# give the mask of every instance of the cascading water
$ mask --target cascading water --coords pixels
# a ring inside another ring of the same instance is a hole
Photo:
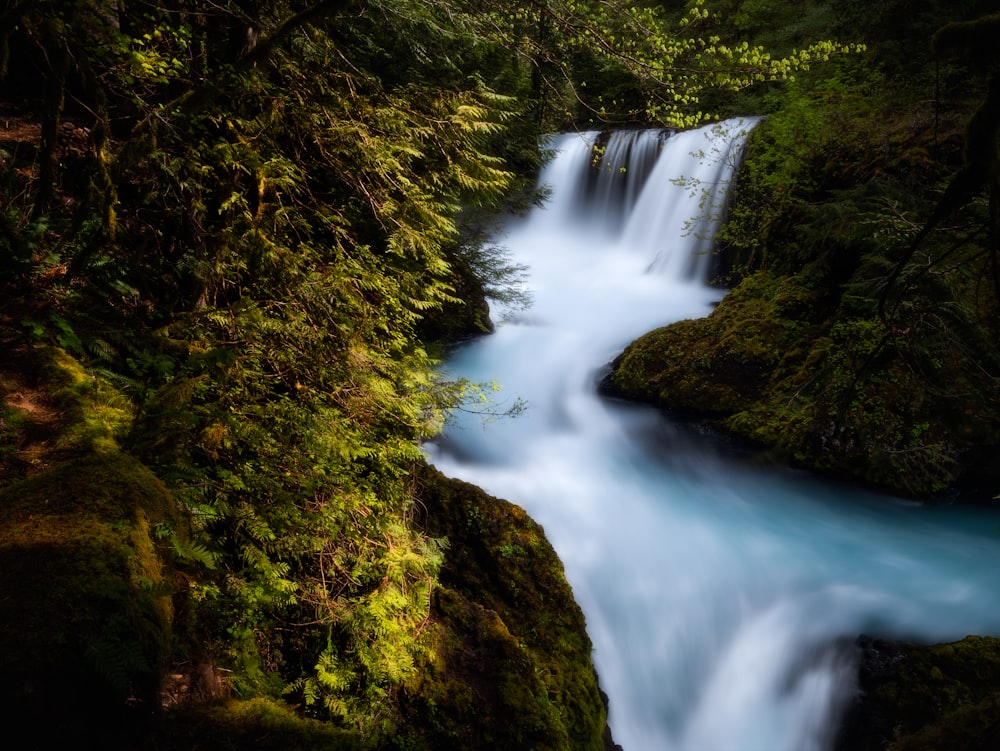
[[[552,144],[556,154],[541,178],[553,191],[548,206],[509,226],[501,240],[530,271],[531,311],[504,319],[495,333],[463,348],[448,362],[449,372],[476,381],[499,381],[507,398],[527,401],[528,411],[517,419],[482,422],[466,415],[428,452],[439,469],[523,506],[546,528],[587,618],[601,684],[610,696],[610,725],[625,751],[820,751],[829,747],[838,709],[854,687],[850,642],[861,632],[935,641],[956,639],[970,633],[1000,633],[1000,592],[993,575],[1000,565],[1000,515],[982,510],[929,507],[834,486],[802,473],[748,467],[650,409],[601,400],[595,390],[601,370],[632,338],[661,324],[707,314],[722,295],[705,284],[713,219],[725,194],[749,121],[668,136],[653,132],[617,133],[595,150],[596,133],[561,135]]]

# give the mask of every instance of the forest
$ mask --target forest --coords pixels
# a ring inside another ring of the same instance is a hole
[[[1000,300],[999,17],[988,0],[393,0],[3,0],[0,14],[0,715],[40,748],[147,749],[474,748],[613,749],[582,615],[542,530],[520,510],[430,469],[420,447],[459,409],[508,420],[518,407],[493,402],[491,385],[443,378],[437,365],[457,341],[490,334],[489,302],[520,302],[521,269],[489,240],[495,218],[545,201],[533,187],[544,158],[538,137],[567,129],[687,128],[736,114],[767,116],[751,137],[716,258],[719,284],[733,290],[711,317],[651,332],[621,354],[606,389],[697,418],[759,447],[770,457],[922,500],[960,492],[991,500],[1000,490],[1000,356],[997,313]]]

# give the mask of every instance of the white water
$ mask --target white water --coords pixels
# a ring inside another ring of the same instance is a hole
[[[473,416],[459,421],[430,453],[438,468],[521,505],[542,524],[563,561],[595,646],[595,663],[610,700],[612,732],[625,751],[823,751],[838,710],[853,690],[852,640],[861,632],[943,642],[972,633],[1000,633],[1000,516],[984,511],[920,505],[838,487],[801,473],[749,467],[649,409],[610,402],[597,396],[594,386],[601,370],[632,338],[661,324],[708,314],[721,293],[704,285],[707,225],[688,233],[687,220],[699,214],[699,193],[675,186],[670,179],[694,177],[725,190],[731,164],[729,139],[740,127],[732,122],[713,142],[711,129],[672,136],[643,184],[641,170],[604,165],[605,176],[617,175],[615,189],[598,182],[585,189],[592,134],[561,136],[557,155],[542,177],[554,190],[548,207],[509,227],[504,243],[529,269],[533,308],[455,354],[448,370],[476,381],[499,381],[506,397],[529,402],[526,416],[482,424]],[[607,159],[628,151],[620,144],[606,149]],[[645,134],[643,144],[655,146],[655,136]]]

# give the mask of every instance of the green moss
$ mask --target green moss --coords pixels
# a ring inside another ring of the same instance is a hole
[[[683,321],[650,332],[629,345],[615,364],[611,386],[615,393],[675,410],[688,411],[717,416],[727,416],[750,408],[779,371],[791,352],[795,351],[820,306],[816,295],[806,287],[761,272],[745,279],[707,318]]]
[[[864,690],[858,701],[851,739],[838,747],[847,751],[990,751],[1000,746],[1000,638],[968,637],[956,643],[926,646],[874,643],[875,664],[879,666],[863,683]]]
[[[489,496],[473,486],[446,478],[426,466],[418,472],[428,533],[450,540],[434,604],[434,658],[406,688],[403,705],[408,724],[407,742],[424,749],[509,748],[603,750],[607,714],[597,684],[584,618],[572,595],[561,564],[540,527],[521,508]]]
[[[915,497],[931,497],[956,484],[978,456],[985,456],[999,441],[996,388],[985,365],[998,357],[995,346],[969,323],[964,330],[944,330],[945,309],[928,300],[925,307],[911,306],[891,329],[875,314],[873,302],[829,288],[819,263],[791,276],[760,271],[744,279],[707,318],[679,322],[650,332],[630,344],[615,362],[606,385],[611,393],[713,421],[735,435],[767,450],[773,458],[851,477],[878,488]]]
[[[42,370],[53,391],[56,400],[68,414],[68,423],[58,437],[58,448],[70,451],[81,451],[112,452],[118,449],[120,439],[130,428],[134,414],[131,403],[126,397],[89,373],[81,364],[64,350],[52,346],[41,350],[39,354],[43,362]]]
[[[177,707],[159,721],[152,739],[146,746],[153,751],[188,751],[195,748],[205,751],[243,751],[249,749],[256,751],[354,751],[369,748],[356,733],[335,728],[331,724],[301,717],[285,704],[264,699],[253,699],[245,701],[234,700]]]
[[[505,748],[528,748],[552,751],[571,748],[564,720],[550,698],[535,657],[497,614],[453,590],[441,588],[435,596],[435,656],[406,687],[405,711],[412,727],[406,734],[410,743],[426,749]]]
[[[0,485],[4,484],[13,473],[8,467],[16,457],[16,453],[19,447],[25,427],[30,424],[30,419],[26,411],[5,405],[0,402]],[[5,392],[2,382],[0,384],[0,395]]]
[[[1000,714],[1000,695],[996,695],[973,705],[959,707],[931,725],[913,733],[887,746],[887,751],[993,751],[1000,746],[1000,724],[997,719]]]
[[[145,726],[157,706],[159,682],[171,654],[172,576],[150,532],[152,524],[176,520],[172,499],[156,478],[138,462],[118,453],[69,461],[0,491],[0,675],[4,675],[0,700],[18,721],[32,727],[33,736],[56,743],[71,739],[80,748],[114,747]]]

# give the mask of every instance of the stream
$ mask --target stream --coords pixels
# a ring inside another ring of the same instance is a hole
[[[492,420],[461,413],[428,452],[436,467],[523,507],[546,529],[587,620],[602,688],[610,695],[610,729],[625,751],[825,751],[841,711],[855,689],[856,656],[851,644],[860,633],[936,642],[1000,632],[1000,513],[987,509],[921,504],[859,490],[800,471],[763,466],[657,411],[604,398],[595,389],[611,360],[636,336],[670,322],[707,315],[725,292],[706,284],[712,263],[711,240],[751,120],[736,120],[670,136],[656,131],[622,131],[593,149],[596,132],[553,137],[554,156],[540,178],[552,191],[546,206],[509,223],[497,239],[528,269],[527,285],[534,302],[526,311],[495,311],[496,332],[457,349],[445,365],[449,375],[500,384],[499,407],[523,400],[528,408],[521,417]]]

